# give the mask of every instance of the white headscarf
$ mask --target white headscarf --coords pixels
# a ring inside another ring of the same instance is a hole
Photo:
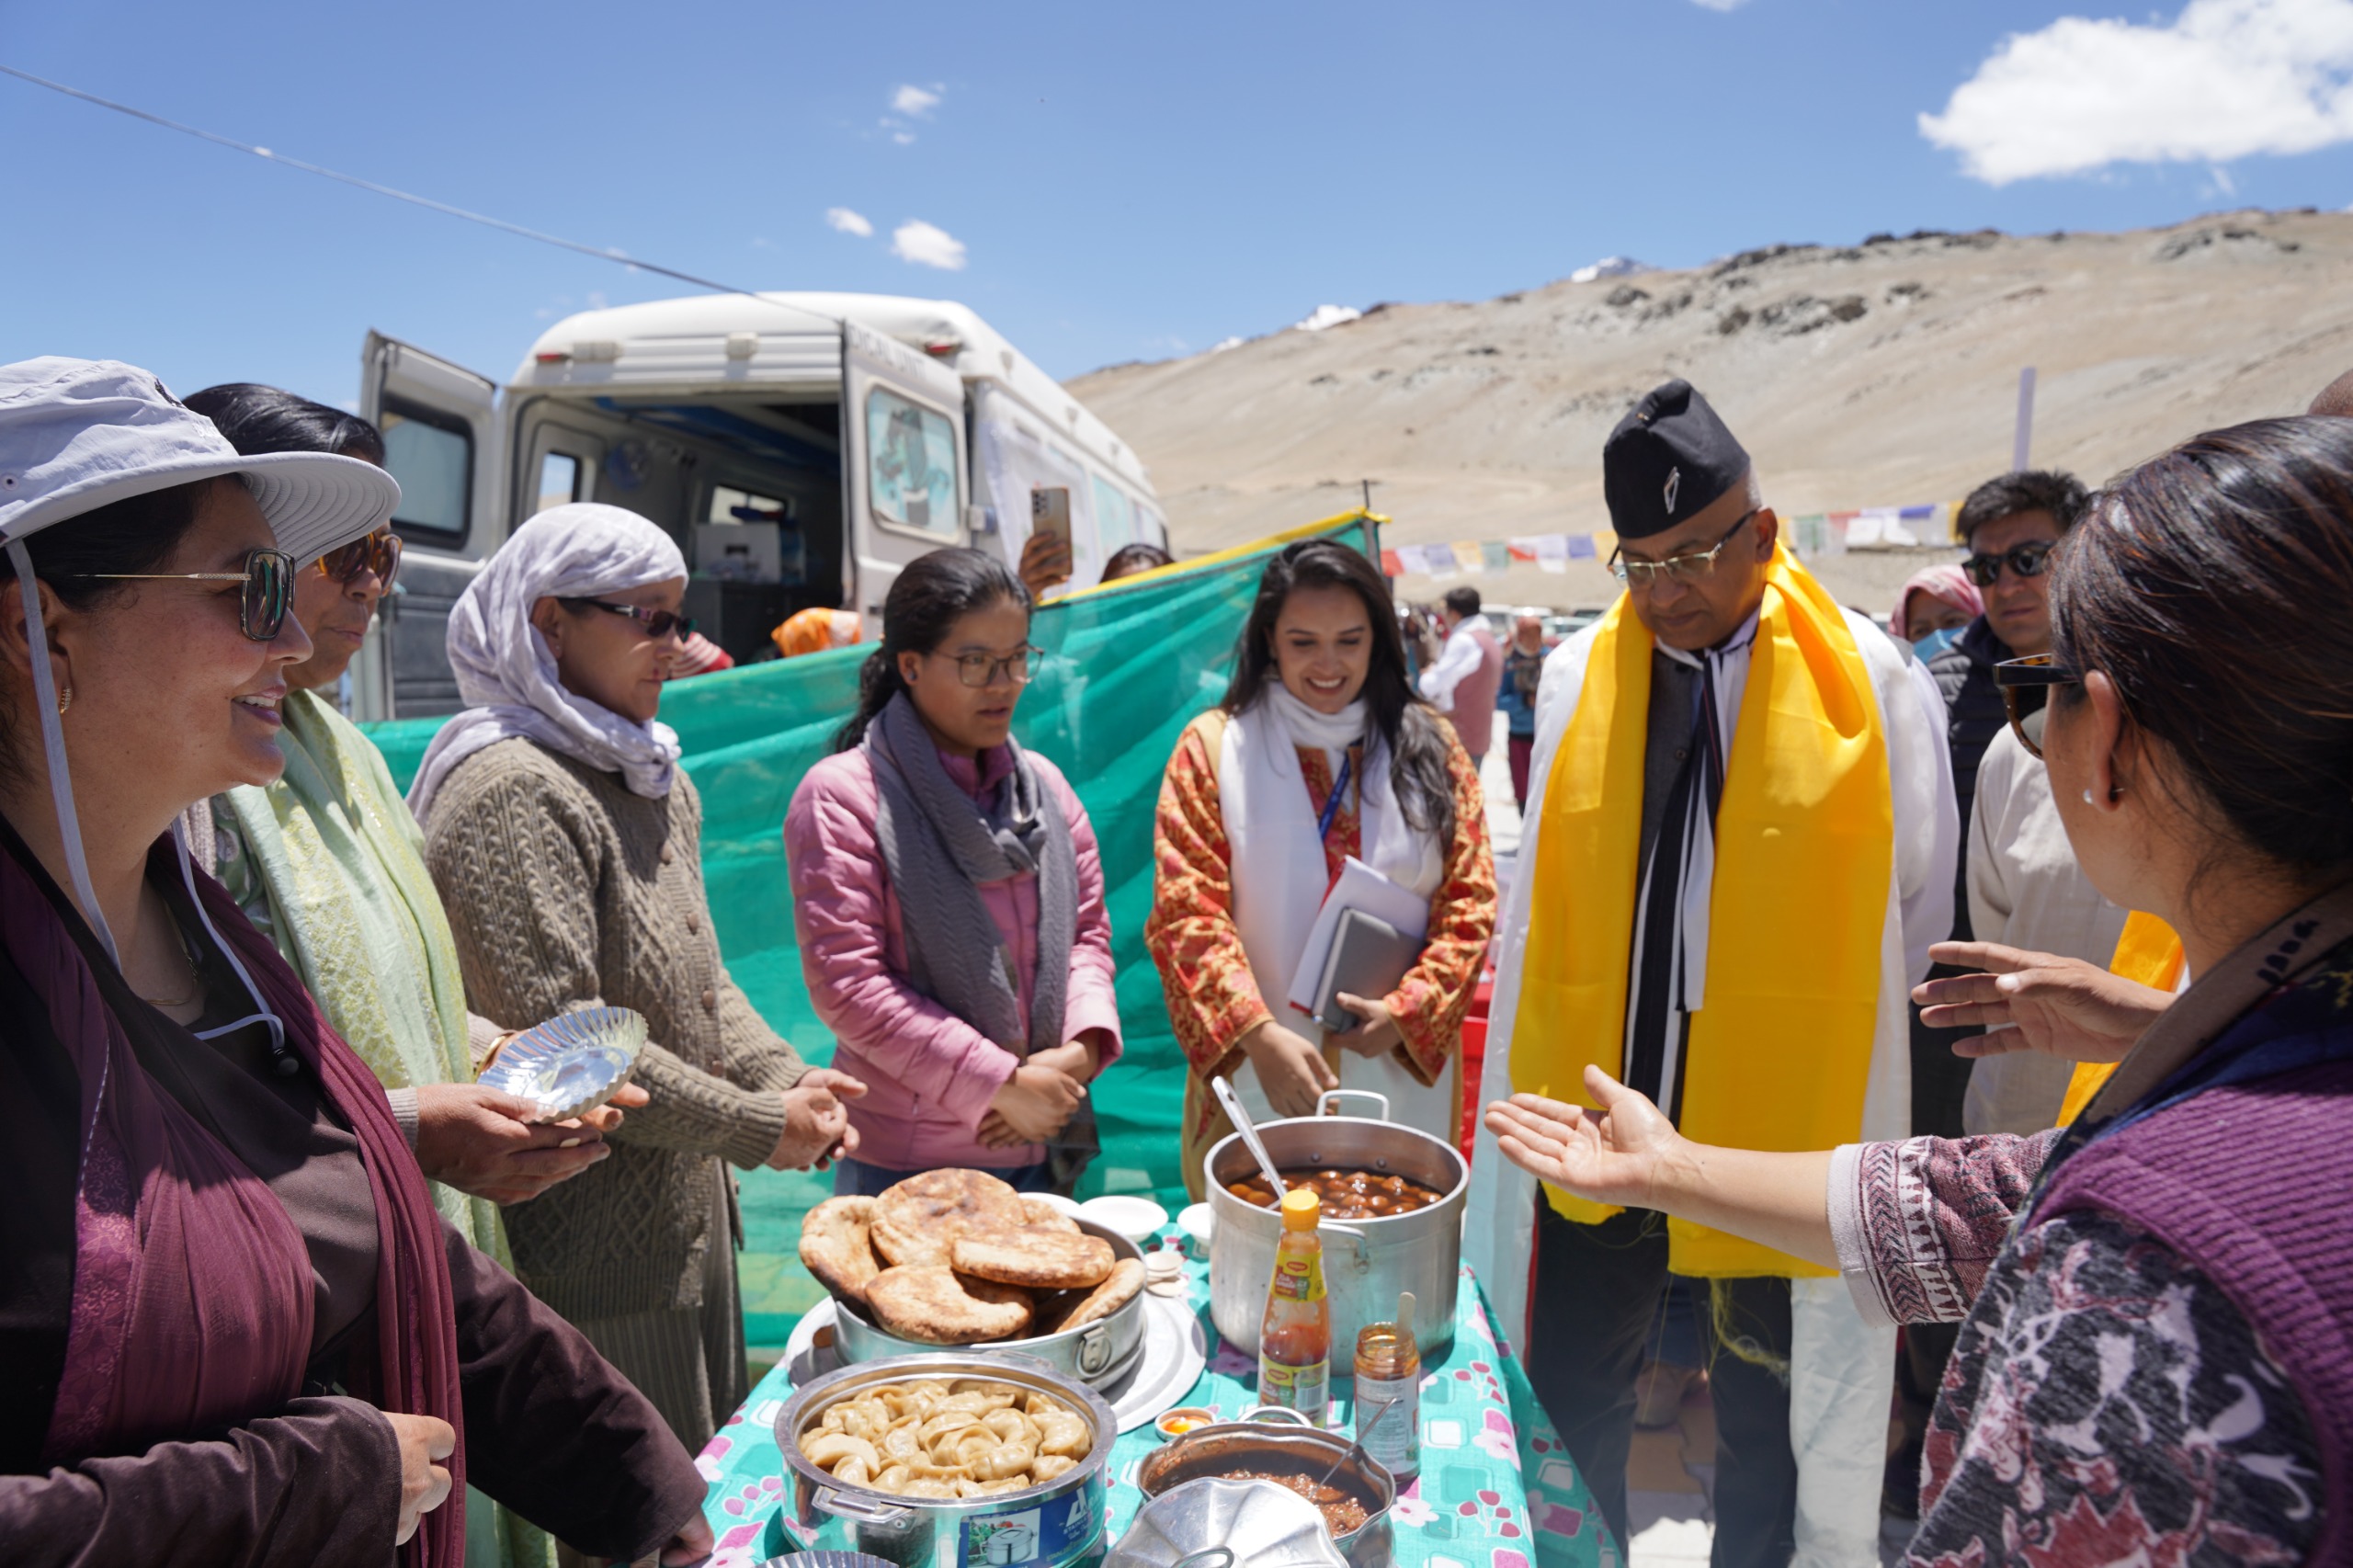
[[[596,597],[687,576],[687,566],[675,541],[653,522],[624,508],[574,502],[535,515],[497,551],[454,606],[449,622],[447,650],[467,708],[444,725],[428,747],[407,799],[419,822],[426,819],[435,794],[461,760],[502,740],[523,735],[602,771],[620,771],[632,793],[658,799],[670,790],[680,748],[675,731],[658,721],[638,723],[561,686],[554,657],[529,619],[534,604],[542,597]]]

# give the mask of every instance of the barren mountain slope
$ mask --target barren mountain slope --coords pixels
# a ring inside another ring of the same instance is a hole
[[[1769,501],[1784,514],[1951,500],[2008,465],[2019,367],[2039,369],[2032,461],[2098,480],[2200,429],[2301,409],[2353,359],[2353,215],[2245,212],[2123,234],[1926,234],[1842,248],[1771,246],[1699,269],[1552,285],[1478,303],[1390,305],[1324,332],[1281,332],[1220,353],[1101,369],[1071,384],[1148,461],[1182,550],[1222,547],[1346,507],[1372,479],[1374,507],[1395,517],[1392,542],[1421,543],[1605,528],[1598,449],[1631,402],[1664,378],[1684,376],[1706,392],[1756,457]],[[1565,579],[1528,569],[1476,580],[1491,601],[1601,604],[1615,587],[1598,568],[1579,563]],[[1856,553],[1822,563],[1823,574],[1847,600],[1878,609],[1922,557]]]

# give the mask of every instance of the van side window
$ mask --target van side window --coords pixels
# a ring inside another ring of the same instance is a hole
[[[948,417],[881,387],[870,390],[867,409],[867,448],[870,502],[877,522],[954,541],[961,537],[961,507],[953,427]]]
[[[399,399],[387,399],[381,411],[381,426],[386,451],[385,466],[401,486],[402,498],[392,520],[404,537],[423,537],[438,545],[460,543],[468,531],[473,461],[473,435],[465,421]]]
[[[551,450],[543,456],[537,494],[532,509],[533,514],[579,500],[582,471],[581,459],[568,453]]]
[[[1105,559],[1139,537],[1135,524],[1135,508],[1128,495],[1098,476],[1090,474],[1093,493],[1099,550]]]

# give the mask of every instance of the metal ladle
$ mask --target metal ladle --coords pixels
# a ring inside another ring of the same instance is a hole
[[[1248,1114],[1244,1108],[1228,1078],[1219,1075],[1211,1080],[1213,1093],[1256,1161],[1261,1171],[1270,1184],[1278,1208],[1288,1189],[1280,1177]]]

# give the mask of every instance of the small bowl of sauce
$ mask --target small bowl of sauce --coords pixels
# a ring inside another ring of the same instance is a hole
[[[1215,1413],[1203,1407],[1179,1406],[1164,1413],[1155,1420],[1154,1426],[1161,1440],[1166,1442],[1200,1427],[1214,1424],[1220,1419]]]

